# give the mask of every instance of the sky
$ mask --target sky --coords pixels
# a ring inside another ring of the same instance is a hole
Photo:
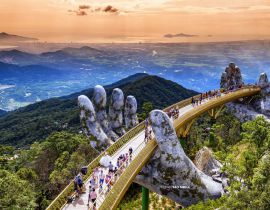
[[[112,0],[11,0],[0,0],[0,30],[4,32],[31,37],[39,38],[40,41],[55,42],[146,42],[197,42],[220,41],[242,40],[265,39],[270,39],[270,0]]]

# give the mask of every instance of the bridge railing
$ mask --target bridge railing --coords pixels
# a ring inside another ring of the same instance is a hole
[[[115,179],[112,175],[111,179],[109,179],[105,186],[99,194],[95,202],[91,204],[93,205],[87,209],[91,210],[94,209],[93,207],[95,203],[98,208],[100,206],[106,197],[109,191],[108,186],[110,186],[110,183],[113,179],[116,183],[119,178],[118,176],[116,180]],[[117,169],[119,175],[121,176],[124,171],[126,170],[127,164],[129,165],[133,159],[135,159],[140,152],[144,147],[146,143],[146,142],[142,141],[144,142],[140,143],[132,153],[132,159],[129,158],[123,162],[119,169]],[[123,172],[121,172],[119,174],[119,170]],[[153,137],[152,135],[151,140]]]
[[[140,123],[135,127],[130,130],[124,135],[117,140],[114,144],[109,147],[97,157],[87,166],[88,170],[87,174],[86,174],[84,180],[88,180],[93,172],[94,168],[98,167],[100,159],[104,156],[105,152],[111,156],[112,155],[123,146],[130,140],[142,131],[144,130],[145,122],[144,124],[144,121]],[[67,202],[67,197],[71,195],[74,191],[74,187],[73,182],[70,182],[64,189],[52,202],[47,208],[47,210],[57,210],[62,208]],[[190,104],[191,104],[191,98],[190,98],[183,100],[165,108],[163,111],[167,112],[172,108],[181,108]],[[200,94],[197,95],[192,97],[196,100],[200,98]],[[250,86],[246,87],[242,87],[245,88],[250,88]]]
[[[94,168],[98,167],[100,159],[104,156],[105,152],[107,152],[107,154],[112,155],[121,147],[127,143],[128,141],[134,137],[144,129],[144,125],[145,125],[144,121],[140,123],[135,127],[131,129],[124,135],[117,140],[114,144],[109,147],[91,162],[87,167],[88,168],[87,173],[84,177],[85,180],[88,180],[93,172]],[[67,202],[67,197],[71,195],[74,191],[74,185],[72,180],[64,189],[52,202],[47,208],[47,210],[58,210],[62,208]]]
[[[130,140],[142,131],[144,130],[145,124],[143,120],[142,122],[138,124],[138,125],[131,129],[124,135],[117,140],[114,144],[109,147],[92,161],[87,167],[87,173],[84,177],[85,180],[88,180],[93,172],[94,169],[99,166],[99,162],[102,157],[103,157],[106,151],[110,156],[112,155],[123,146]],[[62,191],[50,204],[47,208],[47,210],[56,210],[61,209],[66,203],[67,205],[67,197],[73,194],[74,192],[74,185],[72,180]],[[171,108],[176,107],[181,108],[190,104],[191,104],[191,98],[190,98],[183,100],[163,109],[163,111],[168,112]],[[199,99],[200,95],[201,94],[194,96],[194,99]]]
[[[104,194],[99,200],[98,206],[100,210],[104,210],[111,209],[119,204],[127,189],[130,185],[134,179],[136,175],[140,172],[143,166],[149,159],[155,148],[157,144],[155,140],[149,140],[151,141],[145,145],[144,148],[140,148],[134,159],[125,170],[118,179],[106,196],[106,200]],[[227,91],[224,96],[225,103],[232,101],[241,97],[246,97],[251,95],[250,92],[257,93],[259,92],[260,88],[256,86],[243,86],[245,87],[235,89],[231,91]],[[188,98],[165,109],[162,111],[168,111],[172,108],[176,107],[181,108],[190,104],[191,104],[191,98]],[[205,103],[214,107],[220,104],[214,104],[218,101],[220,101],[220,97],[212,96],[210,101]],[[197,113],[203,113],[207,110],[202,109],[206,105],[202,104],[202,105],[197,106],[193,109],[198,109],[198,107],[203,110]],[[196,100],[200,99],[201,94],[192,97]],[[188,120],[193,116],[186,113],[186,118],[190,118]],[[194,116],[199,114],[193,113]]]

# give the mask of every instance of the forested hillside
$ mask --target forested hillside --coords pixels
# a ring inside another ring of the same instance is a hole
[[[65,97],[52,99],[33,104],[10,113],[0,119],[0,129],[1,143],[6,145],[0,145],[0,160],[1,164],[0,173],[0,177],[3,182],[0,182],[0,194],[6,196],[1,196],[0,201],[0,209],[40,209],[45,209],[53,198],[66,186],[79,171],[82,166],[86,165],[97,156],[97,152],[89,144],[89,140],[84,135],[80,134],[79,110],[77,106],[77,98],[79,94],[84,94],[91,98],[93,90],[89,89],[82,92],[73,94]],[[151,76],[144,74],[137,74],[133,76],[106,87],[109,97],[114,87],[118,87],[122,89],[126,96],[130,94],[134,95],[137,99],[140,113],[139,118],[145,118],[149,112],[154,108],[162,108],[183,99],[190,97],[197,93],[191,90],[188,90],[175,83],[155,76]]]
[[[54,98],[33,104],[9,113],[5,116],[0,118],[0,144],[11,145],[18,147],[24,147],[28,146],[35,141],[42,141],[52,133],[56,131],[63,131],[63,130],[75,133],[78,133],[80,129],[79,114],[79,110],[77,106],[77,98],[80,94],[84,94],[91,98],[93,89],[89,89],[84,91],[60,98]],[[156,76],[152,76],[145,74],[136,74],[114,84],[105,87],[109,97],[114,87],[118,87],[122,89],[125,95],[134,95],[138,102],[138,112],[142,112],[142,106],[144,102],[150,102],[153,104],[153,108],[163,108],[176,102],[196,94],[196,92],[185,88],[173,82]]]
[[[212,119],[206,114],[198,119],[191,129],[190,135],[185,139],[180,139],[182,146],[189,157],[194,160],[195,155],[204,145],[212,149],[214,153],[215,158],[219,160],[223,165],[222,171],[225,172],[230,180],[230,185],[227,189],[227,194],[216,200],[210,200],[196,204],[186,208],[188,210],[214,210],[218,209],[223,210],[266,210],[270,209],[269,194],[270,196],[270,124],[263,117],[259,117],[254,120],[242,123],[229,112],[225,109],[216,120]],[[141,193],[140,186],[134,186],[134,189],[126,195],[118,209],[137,209],[141,208]],[[150,209],[180,209],[180,205],[165,197],[160,196],[154,192],[150,192]]]

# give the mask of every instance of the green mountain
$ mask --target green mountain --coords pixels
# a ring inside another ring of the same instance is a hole
[[[56,131],[61,131],[65,130],[74,133],[78,133],[80,129],[79,112],[77,105],[77,97],[82,94],[84,94],[91,98],[94,89],[87,89],[87,90],[63,97],[50,99],[35,103],[11,112],[0,118],[0,144],[10,145],[18,147],[26,147],[35,141],[42,141],[52,133]],[[154,106],[154,108],[163,108],[178,101],[192,96],[196,94],[196,91],[189,90],[176,83],[156,76],[152,76],[145,74],[136,74],[106,87],[105,88],[109,97],[113,89],[117,87],[121,88],[126,96],[129,95],[134,95],[138,102],[138,112],[142,112],[142,106],[144,102],[151,102]]]

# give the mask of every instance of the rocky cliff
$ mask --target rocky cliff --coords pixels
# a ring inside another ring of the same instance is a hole
[[[258,81],[256,84],[261,87],[261,94],[256,96],[249,97],[227,104],[227,108],[237,117],[243,122],[254,119],[258,116],[264,116],[268,121],[270,116],[270,87],[268,79],[266,73],[260,73]],[[236,88],[244,84],[242,80],[241,70],[234,63],[230,63],[221,76],[220,84],[220,88],[229,89]]]
[[[240,68],[235,65],[234,63],[230,63],[223,73],[222,74],[220,83],[220,87],[223,88],[227,89],[228,88],[234,88],[242,85],[243,84],[241,72]]]

